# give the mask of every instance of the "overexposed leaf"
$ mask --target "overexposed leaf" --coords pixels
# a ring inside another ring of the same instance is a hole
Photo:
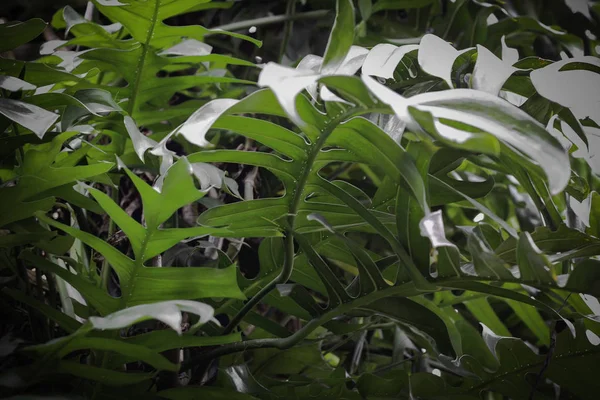
[[[104,317],[99,317],[93,316],[88,319],[94,329],[109,330],[121,329],[146,320],[155,319],[162,322],[180,334],[181,334],[181,325],[182,319],[181,312],[186,312],[198,315],[200,319],[199,323],[202,324],[212,320],[214,313],[214,309],[210,306],[206,304],[194,301],[184,300],[175,300],[149,304],[145,304],[132,307],[121,310]]]
[[[222,187],[225,176],[225,172],[211,164],[205,163],[193,163],[191,165],[193,173],[200,183],[201,187],[201,190],[206,191],[213,187],[220,188]]]
[[[579,219],[586,227],[590,227],[590,221],[591,205],[592,195],[590,195],[581,202],[580,202],[571,196],[569,198],[569,205],[573,211]]]
[[[392,79],[394,72],[398,65],[406,54],[419,48],[419,45],[407,45],[398,47],[390,44],[378,44],[368,53],[362,67],[362,73],[366,75],[377,76],[386,79]]]
[[[310,70],[316,73],[320,71],[323,60],[322,56],[318,56],[313,54],[309,54],[302,58],[302,59],[297,65],[296,69],[301,70]]]
[[[408,111],[408,107],[412,104],[410,100],[402,96],[368,76],[363,74],[361,77],[367,88],[382,102],[389,105],[394,111],[397,117],[406,124],[409,129],[419,129],[418,124],[415,125]]]
[[[103,29],[109,33],[115,33],[122,29],[123,25],[120,23],[112,23],[114,24],[104,25],[100,25]]]
[[[311,71],[316,74],[318,74],[321,68],[323,58],[312,54],[307,54],[298,64],[296,68],[298,70]],[[310,84],[306,89],[309,94],[314,101],[317,101],[318,95],[318,82],[313,82],[315,83]]]
[[[39,51],[41,56],[42,55],[48,55],[53,54],[56,50],[58,48],[62,46],[68,42],[69,41],[63,40],[52,40],[45,42],[41,45]]]
[[[588,155],[586,159],[592,170],[595,174],[600,175],[600,129],[591,127],[584,127],[584,131],[588,140],[589,148]]]
[[[310,70],[300,70],[282,66],[278,64],[270,62],[264,67],[259,76],[258,83],[259,87],[269,87],[273,92],[281,105],[293,122],[300,126],[304,124],[296,110],[295,105],[296,96],[306,88],[315,83],[319,79],[320,75]]]
[[[500,21],[498,19],[493,13],[489,15],[486,20],[486,25],[489,26],[490,26]]]
[[[559,130],[554,127],[555,123],[559,116],[555,114],[551,117],[546,126],[546,130],[559,141],[564,148],[568,151],[571,146],[572,146],[572,142]],[[561,124],[561,128],[568,124]]]
[[[563,60],[551,64],[545,67],[532,71],[530,75],[532,83],[539,94],[547,99],[569,108],[578,119],[583,119],[588,116],[598,123],[600,123],[600,81],[600,74],[593,71],[581,69],[560,70],[569,64],[576,63],[583,63],[595,66],[600,68],[600,59],[589,56],[577,58]]]
[[[445,235],[444,225],[442,215],[442,210],[433,212],[421,219],[419,226],[421,235],[430,239],[431,243],[434,248],[443,247],[456,247],[453,243],[448,240]]]
[[[0,98],[0,113],[11,120],[28,129],[35,133],[39,138],[43,138],[46,131],[52,127],[59,117],[59,115],[46,110],[40,107],[17,100],[4,98]]]
[[[189,142],[201,147],[207,147],[212,145],[206,140],[205,136],[212,125],[225,111],[237,103],[239,100],[231,99],[217,99],[211,101],[200,108],[191,115],[175,132],[185,137]]]
[[[97,1],[100,5],[107,6],[120,6],[127,5],[127,3],[122,3],[118,0],[97,0]]]
[[[498,58],[486,48],[480,45],[477,45],[478,54],[472,78],[472,85],[474,89],[483,91],[497,96],[500,90],[506,81],[517,69],[512,67],[512,63],[508,63]]]
[[[145,151],[156,146],[157,142],[147,137],[142,133],[139,130],[136,124],[133,119],[129,116],[124,116],[124,124],[126,128],[127,132],[129,136],[132,141],[133,146],[136,153],[142,162],[144,162]]]
[[[194,39],[187,39],[171,47],[160,52],[159,55],[166,55],[189,56],[201,56],[210,54],[212,51],[212,46]]]
[[[570,164],[568,155],[557,140],[552,137],[541,124],[522,110],[496,97],[484,92],[465,89],[454,89],[445,91],[421,94],[408,99],[411,104],[424,111],[429,111],[435,117],[458,121],[468,121],[469,124],[493,135],[502,141],[518,150],[540,165],[546,174],[552,194],[557,194],[565,188],[570,178]]]
[[[591,15],[589,7],[589,1],[587,0],[565,0],[565,4],[569,7],[574,14],[576,13],[580,13],[585,16],[585,17],[591,21],[593,21],[592,15]]]
[[[341,64],[337,69],[333,70],[330,74],[333,75],[354,75],[362,66],[369,52],[369,50],[359,46],[351,46],[349,50]]]
[[[499,94],[499,97],[504,99],[510,103],[517,107],[519,107],[525,103],[528,99],[527,97],[514,93],[509,91],[501,90]]]
[[[418,58],[419,64],[423,70],[430,75],[441,78],[447,83],[450,88],[454,88],[451,77],[452,67],[457,57],[464,52],[471,49],[467,49],[460,51],[456,50],[450,43],[432,34],[426,34],[421,40],[419,47]]]
[[[0,88],[11,92],[15,92],[23,90],[35,90],[36,86],[29,83],[25,81],[15,77],[3,75],[0,75]]]
[[[511,48],[507,46],[505,36],[502,36],[501,40],[502,48],[502,61],[509,64],[509,65],[513,65],[515,63],[519,60],[519,54],[517,49]]]

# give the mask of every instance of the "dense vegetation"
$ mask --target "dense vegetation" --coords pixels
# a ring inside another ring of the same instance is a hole
[[[596,157],[600,146],[600,4],[586,1],[380,0],[212,2],[208,0],[96,0],[69,4],[52,14],[53,2],[6,3],[14,21],[0,24],[0,300],[2,304],[0,392],[10,398],[182,399],[597,399],[600,352],[600,163]]]

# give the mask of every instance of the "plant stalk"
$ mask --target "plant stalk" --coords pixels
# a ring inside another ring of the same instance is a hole
[[[290,20],[294,20],[315,19],[325,17],[329,12],[329,10],[317,10],[290,15],[281,15],[264,17],[255,19],[235,22],[219,26],[212,29],[214,31],[220,30],[229,31],[236,31],[245,30],[255,26],[262,26],[284,22]]]

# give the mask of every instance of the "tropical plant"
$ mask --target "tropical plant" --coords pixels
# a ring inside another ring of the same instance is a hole
[[[165,20],[179,14],[217,7],[235,15],[230,3],[154,0],[149,2],[96,0],[96,7],[113,25],[96,25],[68,7],[56,14],[52,24],[73,34],[70,40],[45,43],[36,63],[3,59],[0,111],[4,116],[1,235],[3,300],[13,308],[11,335],[5,335],[5,368],[0,384],[12,393],[80,395],[93,398],[357,398],[595,398],[595,366],[600,357],[599,285],[600,249],[597,147],[599,62],[595,52],[598,7],[575,8],[571,2],[553,2],[552,9],[578,11],[589,31],[563,31],[527,8],[474,1],[359,1],[337,0],[333,25],[322,57],[309,53],[293,67],[271,62],[261,65],[256,90],[221,67],[229,65],[253,68],[241,55],[212,54],[203,40],[216,32],[197,26],[170,26]],[[20,24],[4,24],[4,52],[37,36],[45,26],[39,19]],[[288,1],[285,33],[276,61],[287,54],[296,2]],[[391,22],[401,10],[414,29],[396,32]],[[257,23],[260,19],[229,23],[233,31]],[[228,33],[232,41],[260,42],[240,34]],[[128,207],[119,188],[140,201]],[[106,228],[92,227],[104,213]],[[80,46],[70,53],[55,49]]]

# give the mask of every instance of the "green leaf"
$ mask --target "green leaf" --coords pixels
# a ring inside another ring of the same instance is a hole
[[[465,301],[464,304],[467,308],[477,319],[479,321],[490,329],[496,335],[509,337],[512,336],[503,322],[501,321],[496,313],[489,303],[487,298],[477,298],[469,301]],[[514,303],[521,304],[516,302]]]
[[[157,394],[161,397],[172,400],[191,400],[201,398],[208,398],[216,400],[256,400],[257,398],[247,394],[223,388],[215,387],[197,386],[199,387],[190,386],[185,387],[169,389],[161,391]]]
[[[358,3],[359,8],[362,20],[364,21],[368,20],[372,13],[372,9],[373,5],[372,4],[372,0],[359,0]]]
[[[24,251],[19,257],[37,268],[44,271],[53,273],[66,281],[82,294],[92,307],[99,311],[103,315],[108,314],[118,309],[118,300],[110,296],[103,290],[96,286],[94,282],[87,281],[83,276],[74,274],[63,268],[47,260],[28,251]]]
[[[140,4],[133,2],[114,7],[105,5],[101,1],[95,0],[96,5],[100,11],[110,19],[122,23],[136,41],[155,48],[165,48],[173,45],[180,41],[182,37],[191,38],[201,41],[208,35],[219,33],[246,40],[260,46],[261,42],[250,37],[225,31],[212,31],[199,25],[183,26],[170,26],[162,22],[166,19],[190,12],[200,4],[209,2],[209,0],[186,0],[175,2],[163,0],[152,0],[148,3]]]
[[[75,332],[81,327],[81,323],[70,317],[61,311],[54,308],[47,304],[33,298],[18,290],[4,287],[2,292],[20,302],[28,305],[34,309],[40,312],[51,320],[56,322],[63,330],[69,333]]]
[[[171,362],[166,358],[155,351],[142,346],[125,343],[120,340],[114,340],[105,338],[83,337],[78,337],[70,341],[61,349],[57,356],[61,358],[75,351],[89,349],[111,352],[114,352],[132,359],[144,362],[159,370],[172,371],[177,371],[179,366]]]
[[[161,352],[177,348],[201,347],[206,346],[212,346],[238,342],[241,340],[240,333],[234,333],[224,336],[216,336],[212,337],[206,336],[198,336],[187,333],[181,335],[174,331],[170,330],[156,330],[154,331],[126,338],[125,342],[138,346],[142,346],[153,350],[157,352]]]
[[[373,13],[384,10],[405,9],[422,8],[427,6],[434,2],[432,0],[378,0],[373,7]]]
[[[385,315],[393,319],[414,327],[430,335],[436,342],[439,349],[445,352],[453,352],[447,326],[441,318],[424,305],[409,299],[398,297],[389,298],[378,300],[360,308],[362,309],[369,310],[378,314]]]
[[[542,254],[535,244],[530,234],[526,232],[522,232],[520,235],[517,247],[517,259],[521,276],[520,278],[527,281],[532,281],[547,284],[552,284],[556,281],[551,277],[552,266],[546,256]]]
[[[89,380],[98,382],[104,385],[111,386],[123,386],[130,385],[150,380],[155,374],[153,373],[127,372],[121,372],[79,363],[72,361],[62,360],[58,365],[55,371],[51,371],[58,374],[65,374]]]
[[[537,247],[541,250],[547,253],[561,253],[589,248],[600,248],[600,240],[574,229],[570,228],[563,224],[559,226],[557,230],[554,231],[547,227],[539,227],[531,234],[531,238]],[[514,238],[509,238],[498,246],[495,251],[499,256],[507,262],[513,264],[517,263],[517,255],[516,250],[518,241]]]
[[[0,52],[5,52],[16,48],[21,45],[29,42],[41,34],[46,27],[46,23],[42,20],[38,18],[34,18],[24,22],[11,22],[0,24],[0,37],[2,37],[2,42],[0,45]]]
[[[337,70],[344,60],[354,40],[354,27],[355,21],[354,6],[352,0],[336,0],[336,16],[324,55],[321,70],[324,75]]]

